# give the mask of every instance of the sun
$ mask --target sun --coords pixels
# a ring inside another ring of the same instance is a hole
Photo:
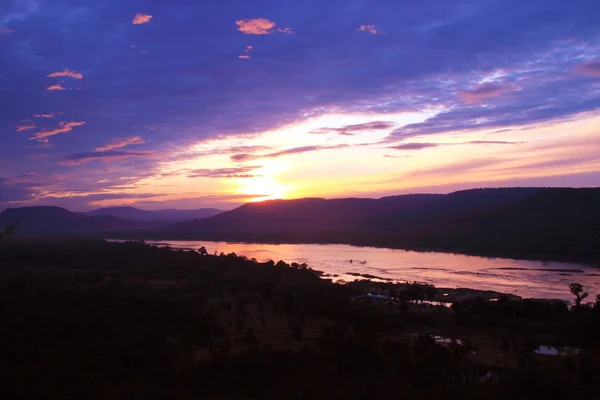
[[[240,179],[238,193],[257,197],[250,200],[251,202],[258,201],[276,199],[282,199],[286,198],[289,188],[271,177],[254,177],[252,178],[248,178]]]
[[[289,164],[278,160],[272,160],[266,162],[262,167],[255,172],[255,176],[247,178],[239,178],[236,182],[238,186],[237,192],[241,194],[249,195],[249,197],[255,196],[257,197],[249,201],[259,201],[275,199],[285,199],[289,194],[292,188],[278,181],[275,177],[289,168]]]

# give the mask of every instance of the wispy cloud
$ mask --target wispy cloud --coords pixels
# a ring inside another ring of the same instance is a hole
[[[459,93],[459,97],[466,103],[478,103],[488,98],[498,96],[503,93],[506,89],[505,87],[498,85],[487,84],[483,84],[470,91],[466,91]]]
[[[403,144],[395,146],[391,146],[387,148],[397,150],[420,150],[439,146],[438,144],[434,143],[406,143],[408,144]]]
[[[322,128],[309,132],[312,134],[323,134],[336,133],[340,135],[350,136],[359,133],[367,131],[371,131],[384,130],[393,128],[395,124],[393,122],[383,121],[375,121],[362,124],[349,125],[339,128]]]
[[[79,122],[60,122],[58,128],[51,130],[47,130],[36,133],[29,139],[34,140],[38,140],[43,141],[50,137],[58,134],[63,133],[69,132],[73,130],[73,128],[81,126],[87,122],[81,121]]]
[[[25,131],[28,130],[36,128],[34,124],[26,123],[21,124],[23,125],[19,125],[16,127],[16,131],[19,132]]]
[[[579,74],[592,77],[599,77],[600,79],[600,61],[594,61],[596,62],[591,62],[583,64],[581,64],[575,67],[575,71]]]
[[[250,173],[262,167],[258,166],[243,166],[241,167],[226,168],[210,169],[199,169],[191,170],[187,176],[190,178],[206,177],[207,178],[250,178],[260,176]]]
[[[416,142],[403,144],[392,146],[386,148],[397,150],[421,150],[435,147],[446,146],[469,145],[514,145],[524,143],[522,142],[509,141],[493,140],[475,140],[471,141],[450,143],[442,143],[420,142]]]
[[[277,28],[277,32],[288,34],[292,34],[294,32],[288,27],[284,28]]]
[[[72,70],[66,69],[62,70],[64,71],[59,71],[48,74],[47,77],[69,77],[77,79],[82,79],[83,75],[82,74]]]
[[[360,32],[367,32],[374,35],[381,34],[383,34],[384,33],[376,29],[375,25],[367,24],[369,25],[362,25],[358,28],[356,30]]]
[[[58,91],[63,91],[64,89],[64,87],[60,84],[56,84],[47,87],[46,90],[51,91],[60,90]]]
[[[255,18],[253,19],[244,19],[235,21],[237,26],[238,26],[238,30],[243,33],[249,35],[264,35],[273,34],[276,23],[266,18]]]
[[[144,24],[150,22],[153,17],[152,15],[140,13],[136,13],[132,21],[133,24]]]
[[[6,36],[10,35],[14,33],[14,30],[9,28],[2,28],[4,29],[0,29],[0,37],[5,36]]]
[[[33,114],[33,117],[38,118],[52,118],[58,115],[62,115],[64,113],[60,112],[56,112],[54,113],[49,113],[37,114]]]
[[[97,152],[103,152],[112,150],[125,147],[131,145],[144,144],[145,142],[140,136],[134,136],[136,137],[124,138],[120,138],[116,139],[105,145],[94,149]]]
[[[253,46],[251,45],[246,45],[244,51],[247,53],[249,53],[253,50]],[[243,54],[238,56],[239,59],[249,59],[252,57],[248,54]]]
[[[308,146],[301,146],[270,153],[261,155],[249,154],[247,153],[235,154],[230,157],[232,161],[240,162],[264,158],[276,158],[282,156],[305,153],[314,151],[330,149],[334,149],[347,148],[351,146],[344,144],[339,145],[323,146],[318,145]]]
[[[62,165],[78,165],[97,160],[106,161],[136,157],[145,158],[151,158],[156,156],[160,153],[145,151],[134,151],[116,150],[118,151],[110,150],[112,151],[98,152],[90,152],[74,154],[69,156],[59,163]]]
[[[30,159],[38,159],[45,158],[51,156],[51,154],[46,153],[42,153],[44,154],[30,155],[27,157]]]

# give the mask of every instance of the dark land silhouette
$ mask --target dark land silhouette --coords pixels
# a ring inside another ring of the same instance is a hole
[[[424,284],[377,283],[366,280],[332,283],[308,266],[283,261],[260,263],[235,254],[211,255],[211,248],[188,251],[146,245],[140,242],[110,243],[100,239],[25,239],[9,235],[0,241],[0,397],[4,399],[251,399],[359,399],[372,398],[459,399],[551,399],[596,398],[600,376],[600,299],[591,305],[583,303],[585,287],[565,285],[565,292],[573,292],[575,306],[571,310],[564,302],[530,300],[488,292],[438,288]],[[554,357],[535,353],[540,345],[570,348]],[[453,303],[451,307],[427,306],[428,301],[441,299]]]
[[[192,210],[165,209],[161,210],[145,210],[133,207],[108,207],[82,213],[89,216],[114,216],[125,220],[146,222],[175,223],[189,220],[207,218],[219,214],[222,210],[211,208],[204,208]]]
[[[500,188],[464,190],[445,195],[431,194],[402,195],[373,199],[350,198],[329,200],[314,198],[291,200],[277,200],[246,204],[233,210],[205,218],[171,224],[165,221],[142,222],[124,220],[114,216],[100,215],[92,217],[53,207],[32,207],[6,210],[0,214],[0,226],[20,221],[20,228],[16,235],[82,234],[125,239],[216,240],[279,243],[334,243],[463,253],[468,254],[542,260],[575,261],[596,264],[600,261],[600,188]],[[141,215],[145,213],[118,211],[119,215]]]

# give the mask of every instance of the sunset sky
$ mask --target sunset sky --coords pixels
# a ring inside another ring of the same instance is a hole
[[[443,193],[464,188],[511,186],[600,186],[600,1],[596,0],[452,0],[363,0],[245,1],[1,0],[0,11],[0,208],[33,205],[56,205],[75,210],[124,205],[150,209],[215,207],[228,210],[245,202],[274,198],[325,197],[376,197],[407,193]]]

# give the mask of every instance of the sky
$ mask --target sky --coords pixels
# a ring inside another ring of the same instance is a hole
[[[418,0],[263,0],[193,1],[169,0],[2,0],[0,10],[0,208],[51,204],[77,211],[124,205],[149,209],[214,207],[228,210],[246,202],[278,198],[325,197],[378,197],[408,193],[442,193],[477,187],[535,186],[600,186],[600,1],[594,0]]]

